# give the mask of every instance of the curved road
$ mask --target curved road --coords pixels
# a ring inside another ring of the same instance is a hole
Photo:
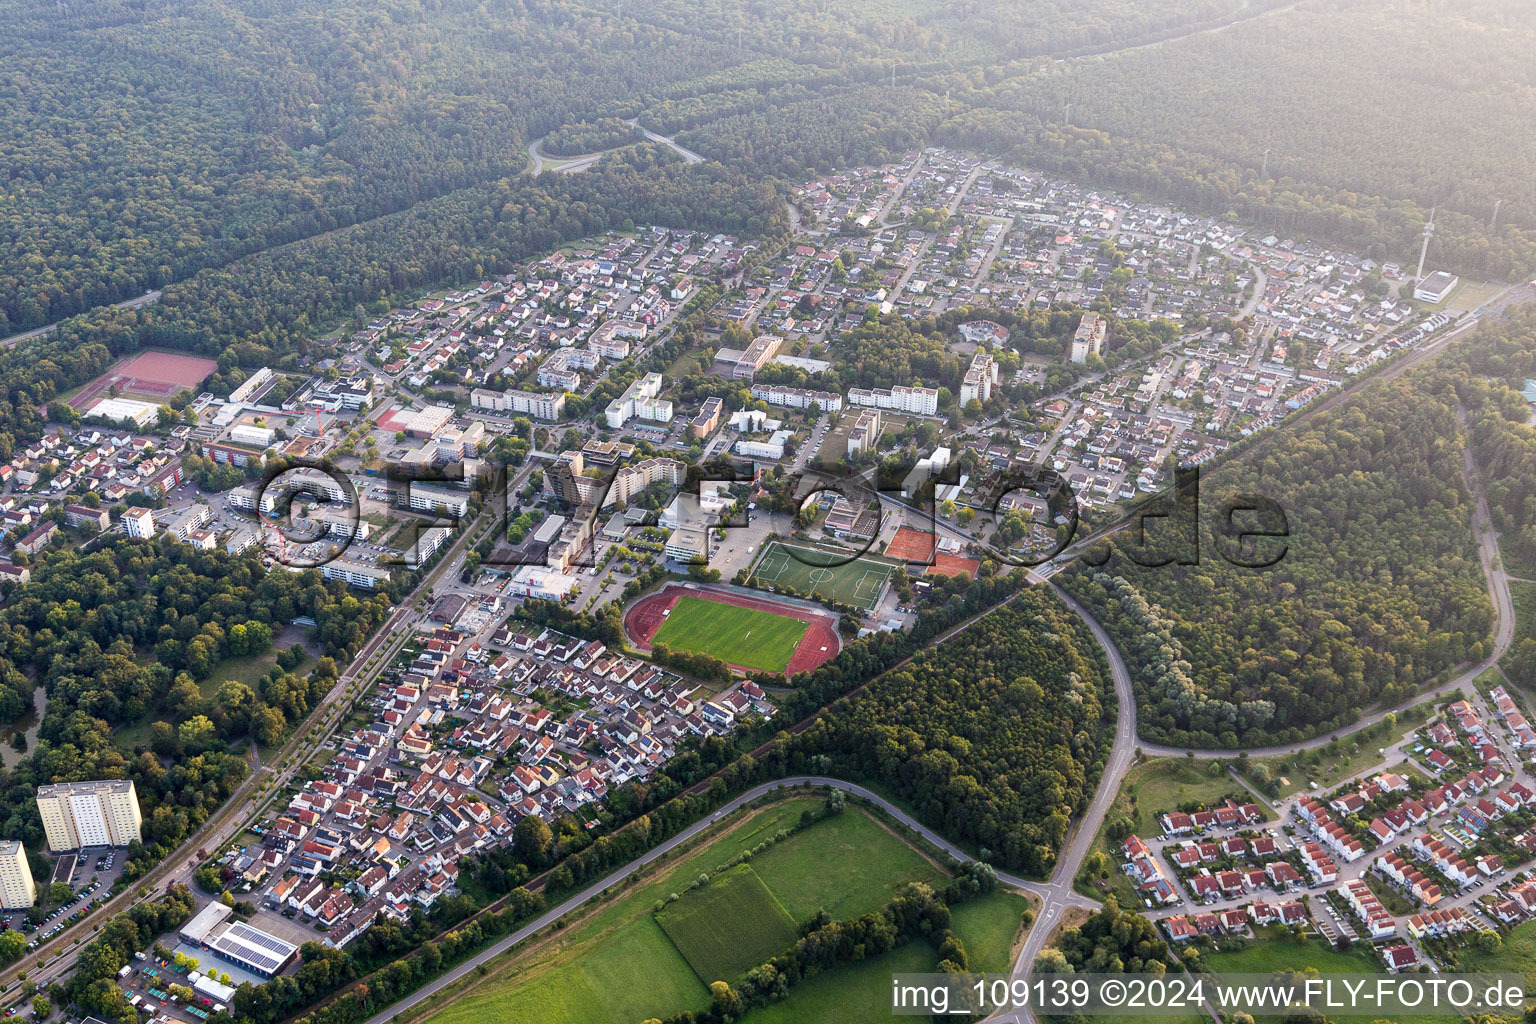
[[[1070,832],[1049,882],[1042,883],[999,872],[999,880],[1011,887],[1037,895],[1042,903],[1014,965],[1015,974],[1026,975],[1069,908],[1097,905],[1073,889],[1073,882],[1135,757],[1137,726],[1136,704],[1129,670],[1120,652],[1098,621],[1076,600],[1052,585],[1059,599],[1084,621],[1105,653],[1119,705],[1114,742],[1092,802]],[[747,804],[777,789],[805,786],[829,787],[862,797],[948,855],[965,864],[974,858],[881,796],[855,784],[827,777],[797,776],[759,785],[645,854],[568,899],[433,982],[371,1018],[366,1024],[385,1024],[459,982],[469,974],[610,889],[649,864],[678,848]],[[1466,451],[1463,470],[1474,498],[1474,526],[1481,560],[1498,619],[1492,654],[1454,679],[1394,709],[1381,710],[1332,735],[1344,736],[1376,723],[1390,710],[1399,710],[1464,684],[1498,660],[1514,640],[1514,622],[1506,575],[1498,559],[1497,541],[1471,453]],[[1253,749],[1249,754],[1281,753],[1326,744],[1332,736],[1283,747]],[[1196,758],[1234,758],[1238,751],[1194,751]],[[1184,748],[1144,746],[1145,753],[1183,754]],[[1026,1014],[1016,1013],[992,1019],[1001,1022],[1030,1020]]]
[[[1323,746],[1336,737],[1342,737],[1377,724],[1389,713],[1394,714],[1468,686],[1487,669],[1496,665],[1513,644],[1516,624],[1509,584],[1510,578],[1499,556],[1497,533],[1493,527],[1483,486],[1470,448],[1463,448],[1463,480],[1473,497],[1473,526],[1479,557],[1496,617],[1492,652],[1443,684],[1420,693],[1396,706],[1379,708],[1350,725],[1323,736],[1291,744],[1235,750],[1200,749],[1144,743],[1142,747],[1145,754],[1181,756],[1191,752],[1196,759],[1220,759],[1235,758],[1245,751],[1251,758],[1298,752]]]
[[[1029,976],[1035,957],[1043,949],[1066,907],[1091,903],[1070,887],[1134,758],[1137,708],[1128,670],[1117,647],[1097,621],[1080,604],[1057,588],[1058,597],[1088,625],[1109,661],[1120,707],[1115,743],[1089,810],[1075,828],[1042,899],[1042,907],[1014,964],[1014,975]],[[1250,757],[1288,753],[1324,745],[1336,736],[1345,736],[1377,724],[1386,714],[1400,711],[1469,684],[1486,669],[1496,665],[1514,641],[1515,621],[1507,574],[1502,565],[1482,483],[1470,448],[1463,448],[1463,479],[1473,497],[1473,526],[1480,559],[1496,615],[1493,651],[1447,682],[1392,708],[1383,708],[1330,735],[1290,745],[1248,749]],[[1218,759],[1235,758],[1243,751],[1203,750],[1143,744],[1143,752],[1152,755],[1183,755],[1191,752],[1195,758]],[[999,1022],[1023,1022],[1033,1019],[1025,1011],[992,1018]],[[1464,423],[1464,410],[1458,410],[1458,420]]]
[[[527,172],[536,176],[547,169],[560,173],[578,173],[589,169],[607,154],[626,148],[633,143],[572,157],[561,157],[547,156],[542,152],[543,136],[529,144],[527,151],[532,164]],[[654,133],[640,125],[636,117],[625,122],[642,130],[646,140],[668,146],[682,157],[686,163],[693,164],[704,162],[705,157],[678,144],[673,138]]]
[[[920,835],[929,843],[962,863],[975,859],[877,794],[847,781],[823,777],[797,776],[762,784],[744,793],[677,835],[563,902],[442,976],[368,1020],[366,1024],[382,1024],[402,1016],[445,989],[455,986],[479,967],[502,955],[556,921],[613,888],[644,867],[694,838],[744,806],[776,790],[809,786],[832,788],[863,798]],[[1003,884],[1043,896],[1051,887],[999,872],[998,877]]]
[[[1097,789],[1088,809],[1071,830],[1060,854],[1048,885],[1041,890],[1042,904],[1015,961],[1014,974],[1026,973],[1070,906],[1090,907],[1097,904],[1073,890],[1073,885],[1080,866],[1086,858],[1135,756],[1137,713],[1130,673],[1117,648],[1099,622],[1073,598],[1053,586],[1057,597],[1086,624],[1106,654],[1119,706],[1114,741]]]

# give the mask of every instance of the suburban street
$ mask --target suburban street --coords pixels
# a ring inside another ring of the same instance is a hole
[[[362,649],[333,686],[275,757],[252,772],[211,818],[158,866],[105,904],[0,973],[0,984],[10,984],[18,974],[32,968],[28,977],[42,984],[68,973],[75,965],[72,957],[60,955],[73,948],[75,941],[90,936],[101,922],[172,885],[190,884],[204,851],[212,852],[241,832],[263,807],[270,793],[277,793],[329,738],[342,721],[347,702],[381,672],[394,648],[413,632],[405,626],[422,613],[416,607],[417,595],[426,594],[463,552],[471,535],[477,532],[478,521],[465,528],[449,550]]]

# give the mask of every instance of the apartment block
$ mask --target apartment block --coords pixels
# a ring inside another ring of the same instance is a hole
[[[140,839],[142,818],[134,786],[131,779],[64,783],[39,787],[35,796],[51,852],[55,852],[97,846],[126,846]]]
[[[36,891],[33,877],[27,859],[25,850],[20,842],[15,840],[0,840],[0,909],[11,910],[31,907],[36,902]]]

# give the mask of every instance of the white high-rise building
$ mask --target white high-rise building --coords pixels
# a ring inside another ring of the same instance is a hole
[[[39,787],[36,799],[50,849],[55,852],[97,846],[126,846],[141,839],[142,817],[133,782],[129,779],[64,783]]]
[[[962,381],[960,392],[960,404],[964,406],[974,399],[984,404],[990,401],[994,386],[999,382],[999,369],[991,354],[986,352],[977,352]]]
[[[37,897],[34,882],[24,847],[17,840],[0,840],[0,908],[7,910],[28,908],[34,905]]]
[[[1071,362],[1085,365],[1090,355],[1102,358],[1104,345],[1107,335],[1108,323],[1095,312],[1087,312],[1083,317],[1074,335],[1071,345]]]
[[[122,521],[126,534],[130,537],[137,539],[151,539],[155,534],[156,527],[149,509],[135,507],[125,511],[122,516]]]

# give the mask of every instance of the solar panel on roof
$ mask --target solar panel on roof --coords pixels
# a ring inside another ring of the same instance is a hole
[[[295,945],[241,923],[236,923],[214,941],[214,948],[239,960],[243,960],[270,973],[274,972],[298,949]]]

